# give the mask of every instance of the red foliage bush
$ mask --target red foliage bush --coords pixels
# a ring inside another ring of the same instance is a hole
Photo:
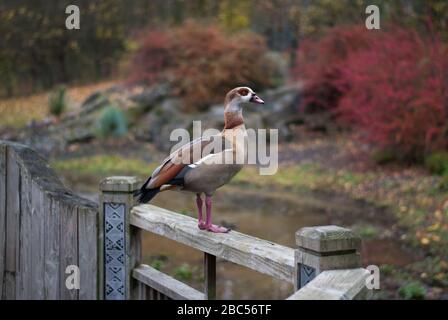
[[[134,55],[132,59],[130,76],[129,81],[134,82],[144,81],[150,84],[154,83],[160,77],[160,73],[172,66],[170,53],[172,49],[172,43],[165,33],[157,31],[151,31],[144,36],[141,41],[141,47]]]
[[[143,36],[140,49],[136,52],[132,63],[130,81],[135,82],[143,81],[151,84],[157,81],[170,81],[175,95],[183,98],[187,108],[191,110],[204,108],[212,103],[221,102],[225,93],[236,86],[241,85],[249,85],[258,90],[271,86],[271,76],[274,71],[273,63],[266,57],[267,49],[263,40],[260,36],[252,33],[246,33],[230,37],[215,27],[206,27],[190,22],[180,27],[163,31],[152,31]]]
[[[393,151],[398,159],[402,160],[421,161],[427,153],[448,149],[448,50],[435,38],[425,38],[414,31],[394,28],[393,32],[386,32],[380,37],[371,39],[370,49],[357,52],[350,56],[350,60],[344,71],[343,77],[350,80],[350,88],[340,102],[340,110],[346,119],[351,120],[356,126],[363,128],[369,141]]]
[[[292,77],[306,80],[302,105],[309,113],[332,110],[337,107],[340,98],[347,89],[349,83],[341,76],[350,55],[357,51],[368,48],[370,34],[366,33],[365,27],[357,26],[355,27],[338,27],[333,29],[324,37],[320,39],[310,39],[303,41],[297,55],[296,67],[292,70]]]
[[[337,112],[339,119],[360,129],[367,141],[393,153],[398,160],[409,161],[421,161],[428,153],[448,149],[448,49],[435,37],[423,36],[415,31],[395,27],[386,31],[376,32],[354,28],[350,37],[350,30],[344,30],[342,39],[336,39],[341,33],[329,34],[317,47],[321,50],[331,50],[329,44],[341,44],[332,51],[325,51],[314,71],[312,62],[304,68],[312,71],[302,73],[315,90],[308,92],[308,102]],[[337,92],[335,99],[329,95],[319,96],[319,81],[328,92]],[[323,66],[323,59],[332,66]]]

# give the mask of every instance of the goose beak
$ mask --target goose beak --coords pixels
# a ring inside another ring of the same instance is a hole
[[[253,94],[250,100],[250,102],[258,104],[265,104],[265,102],[255,94]]]

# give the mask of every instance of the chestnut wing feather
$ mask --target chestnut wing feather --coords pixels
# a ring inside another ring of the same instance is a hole
[[[146,187],[148,189],[158,188],[165,184],[169,184],[170,181],[175,178],[186,165],[196,162],[194,158],[195,154],[203,157],[208,154],[203,154],[204,148],[211,143],[219,139],[222,143],[225,138],[220,135],[216,135],[206,139],[196,139],[176,150],[165,159],[160,166],[156,168],[152,174],[149,182]]]

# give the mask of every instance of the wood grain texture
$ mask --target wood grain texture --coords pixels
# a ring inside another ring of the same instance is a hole
[[[80,277],[80,283],[79,300],[95,300],[97,296],[97,281],[98,277],[97,270],[97,244],[96,246],[98,225],[97,226],[98,215],[97,211],[94,211],[87,208],[78,208],[78,241]]]
[[[322,253],[351,250],[358,251],[360,250],[361,242],[361,238],[352,231],[353,230],[332,225],[327,226],[307,227],[301,229],[296,232],[296,244],[300,247],[317,252]]]
[[[211,300],[215,300],[216,298],[216,256],[206,253],[204,253],[204,292],[206,299]]]
[[[130,241],[129,248],[129,260],[128,264],[129,272],[129,280],[130,286],[129,291],[130,295],[130,299],[134,300],[138,298],[140,294],[140,290],[138,282],[133,279],[132,274],[132,270],[136,267],[141,263],[141,255],[142,257],[141,248],[141,236],[142,232],[141,229],[134,227],[129,225],[129,237]],[[129,222],[129,213],[127,213],[127,222]]]
[[[44,299],[52,300],[56,300],[60,299],[60,282],[61,280],[59,271],[60,261],[59,256],[60,258],[60,202],[53,198],[54,197],[47,196],[46,207],[45,232],[44,244],[45,256],[44,278],[45,284],[45,295]]]
[[[78,255],[78,237],[77,233],[78,227],[78,208],[70,204],[63,204],[60,208],[60,267],[59,271],[60,275],[60,299],[65,300],[78,300],[78,290],[74,289],[67,289],[66,280],[70,274],[66,274],[66,268],[71,265],[79,266]]]
[[[9,300],[18,298],[17,285],[20,276],[19,263],[20,233],[21,201],[21,171],[15,155],[12,149],[7,146],[6,161],[7,164],[6,169],[6,205],[5,256],[4,291],[3,297]]]
[[[192,247],[196,249],[274,277],[278,279],[287,281],[293,283],[294,267],[294,249],[283,246],[264,240],[234,231],[227,234],[215,234],[205,231],[199,230],[195,219],[160,208],[152,205],[141,205],[133,208],[131,212],[131,224],[146,230]]]
[[[369,298],[371,291],[366,288],[366,279],[370,274],[368,270],[361,268],[356,269],[336,270],[331,270],[322,272],[314,279],[301,289],[289,297],[288,300],[345,300],[364,299]]]
[[[16,282],[16,293],[17,299],[32,299],[32,273],[33,264],[32,240],[32,213],[33,209],[31,188],[32,184],[31,178],[23,169],[20,176],[20,208],[21,212],[20,217],[20,229],[16,229],[20,235],[20,246],[18,250],[19,262],[17,265],[19,266]]]
[[[7,164],[6,160],[7,146],[5,145],[0,145],[0,300],[4,299],[3,294],[4,282],[5,260],[6,238],[6,197],[7,199],[6,178]]]
[[[45,216],[46,212],[44,194],[40,189],[36,182],[31,182],[31,189],[32,207],[30,220],[31,228],[31,257],[31,299],[36,300],[40,300],[44,299],[44,286],[45,264],[44,260],[45,256],[45,242],[44,238],[45,228]]]
[[[19,244],[18,242],[20,210],[21,205],[20,190],[20,168],[13,153],[10,149],[7,155],[7,160],[8,164],[7,171],[6,190],[10,190],[6,199],[6,258],[5,270],[11,272],[16,272],[16,254]]]
[[[161,272],[147,265],[140,265],[133,270],[133,277],[152,289],[147,291],[147,297],[151,300],[158,300],[162,299],[164,295],[171,299],[178,300],[204,300],[204,294],[193,288]]]

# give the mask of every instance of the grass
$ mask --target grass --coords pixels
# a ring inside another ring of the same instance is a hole
[[[354,173],[341,170],[337,171],[327,170],[318,165],[310,164],[300,164],[302,165],[289,166],[280,168],[276,174],[271,176],[264,176],[258,175],[256,167],[248,167],[243,170],[235,177],[234,181],[241,184],[250,184],[254,187],[266,187],[275,185],[296,190],[311,190],[335,188],[336,189],[349,189],[372,179],[372,175]]]
[[[21,97],[16,97],[0,100],[0,114],[2,115],[0,118],[0,127],[4,127],[19,128],[25,126],[33,120],[39,121],[49,116],[48,104],[49,96],[52,91],[42,93]],[[67,94],[69,102],[69,107],[67,111],[71,111],[76,110],[83,101],[91,94],[96,91],[108,88],[116,82],[113,81],[105,81],[100,83],[78,86],[67,87]]]
[[[424,299],[426,296],[427,292],[425,288],[420,282],[415,281],[407,284],[406,284],[399,289],[399,293],[402,298],[409,300],[417,300]]]
[[[142,160],[111,155],[94,155],[96,156],[91,156],[62,160],[57,160],[52,163],[52,167],[58,171],[72,174],[82,178],[82,176],[101,178],[112,175],[134,175],[143,177],[149,175],[156,166],[156,163],[149,164]]]
[[[48,92],[43,94],[39,94],[26,97],[13,98],[5,99],[0,101],[0,114],[2,115],[0,118],[0,126],[13,127],[20,127],[24,126],[32,120],[41,120],[48,115]]]

